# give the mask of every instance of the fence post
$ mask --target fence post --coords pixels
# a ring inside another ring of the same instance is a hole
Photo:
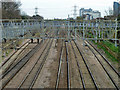
[[[101,35],[100,35],[101,23],[99,18],[99,42],[100,44],[100,39]]]
[[[114,21],[116,22],[115,31],[115,47],[117,47],[117,19]]]
[[[85,22],[83,20],[83,46],[85,46],[85,40],[84,42],[85,38],[85,31],[84,28],[85,30],[84,25]]]
[[[67,38],[69,42],[69,20],[67,23],[67,28],[68,26],[67,31]]]
[[[104,37],[103,36],[104,24],[103,20],[102,23],[102,41]]]
[[[42,20],[41,24],[42,22],[42,35],[43,43],[45,38],[44,26],[44,20]]]
[[[97,28],[98,30],[97,25],[97,19],[96,22],[96,44],[97,42]]]
[[[22,35],[23,33],[23,42],[21,43],[25,43],[24,42],[25,37],[24,39],[25,30],[24,21],[22,20],[23,25],[22,29],[23,29]]]
[[[82,33],[81,35],[81,23],[78,24],[80,24],[79,27],[79,35],[81,38]]]
[[[2,47],[2,37],[3,39],[2,34],[2,29],[3,25],[2,24],[2,20],[0,20],[0,44]],[[2,52],[2,48],[0,48],[0,61],[4,60],[3,59],[2,56],[3,50]],[[0,74],[1,74],[1,73],[0,72]],[[0,84],[0,86],[1,86],[1,85]]]

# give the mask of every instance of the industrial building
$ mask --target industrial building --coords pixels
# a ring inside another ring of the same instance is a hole
[[[118,16],[120,13],[120,2],[114,2],[113,8],[114,10],[113,9],[114,13],[114,16]]]
[[[91,8],[87,9],[81,8],[79,13],[81,18],[83,15],[85,18],[85,20],[90,20],[95,19],[101,17],[101,13],[98,11],[93,11]]]

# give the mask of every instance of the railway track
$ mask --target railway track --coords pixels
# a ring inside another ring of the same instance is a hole
[[[2,64],[0,67],[0,68],[5,65],[11,58],[15,53],[17,53],[18,50],[16,50],[9,58],[6,59]],[[25,46],[25,49],[28,45],[25,44],[29,43],[30,40],[27,41],[26,43],[24,43],[22,46],[19,47],[21,48]],[[20,53],[21,53],[23,50]],[[26,45],[26,46],[25,45]]]
[[[53,40],[52,41],[52,42],[51,41],[47,42],[47,40],[41,40],[41,42],[35,46],[32,50],[25,55],[21,59],[19,58],[17,62],[12,65],[11,66],[10,68],[5,71],[6,72],[2,74],[1,79],[3,83],[2,85],[2,89],[6,87],[11,80],[22,70],[22,68],[26,67],[29,62],[30,62],[32,57],[36,55],[35,54],[39,51],[41,51],[39,50],[43,51],[42,52],[40,56],[34,65],[25,77],[24,79],[19,86],[18,89],[24,87],[24,84],[27,82],[25,81],[29,79],[26,78],[31,78],[30,75],[34,75],[35,74],[35,76],[32,81],[29,88],[33,88],[31,87],[35,84],[32,82],[36,82],[34,81],[36,80],[38,75],[40,74],[37,74],[41,72],[40,71],[42,68],[44,64],[46,59],[51,47]],[[38,63],[39,61],[40,66],[38,70],[36,69],[37,70],[36,73],[34,73],[35,71],[35,69],[33,69],[38,67]],[[46,44],[46,47],[44,49],[44,50],[41,50],[42,48],[43,47],[45,46],[43,44]],[[50,42],[52,43],[50,44],[48,51],[46,48],[47,46],[47,49]],[[46,52],[45,56],[44,57],[43,59],[43,53]],[[41,59],[41,56],[43,60],[38,60]],[[40,61],[42,61],[41,64],[40,63]],[[28,85],[28,82],[27,83]]]
[[[69,73],[70,75],[69,70],[69,64],[68,51],[68,46],[67,42],[69,41],[65,41],[66,54],[67,67],[67,88],[70,89],[70,78]]]
[[[24,45],[30,41],[29,39],[26,43],[21,46],[19,47],[21,48],[15,48],[16,49],[12,55],[10,55],[10,57],[6,59],[0,67],[4,65],[16,52],[20,50],[18,49],[21,49]],[[7,49],[11,49],[8,47],[13,46],[12,50],[14,47],[13,44],[12,46],[13,42],[15,43],[19,40],[13,40],[11,44],[10,42],[8,45],[3,45],[1,46],[2,50]],[[44,32],[48,35],[50,32],[46,31],[48,32]],[[25,36],[25,35],[24,34],[24,36]],[[4,46],[4,47],[3,48],[3,46]]]
[[[58,89],[59,82],[60,78],[61,68],[62,61],[63,49],[63,42],[62,40],[62,45],[60,51],[59,63],[58,70],[56,83],[55,88]]]
[[[83,89],[85,89],[85,84],[82,72],[79,64],[75,50],[71,42],[70,41],[71,47],[72,47],[75,58],[78,68],[80,76],[82,83]]]
[[[12,66],[15,66],[17,63],[19,63],[23,57],[25,57],[27,55],[27,53],[29,53],[31,50],[28,50],[28,49],[31,49],[29,48],[31,44],[29,43],[29,41],[24,44],[23,46],[21,46],[21,48],[22,50],[20,52],[18,52],[18,54],[15,56],[15,58],[12,58],[17,52],[13,54],[12,56],[9,58],[2,65],[1,67],[2,68],[2,74],[4,75],[4,73],[5,73],[12,68]],[[42,40],[41,40],[40,45],[42,43]],[[24,47],[23,49],[22,47]],[[33,47],[34,48],[34,46]],[[26,44],[27,44],[27,45]],[[26,46],[25,45],[26,45]],[[31,48],[32,49],[32,48]]]
[[[2,86],[3,89],[12,79],[21,69],[23,66],[24,68],[24,66],[29,60],[38,50],[40,48],[41,44],[36,45],[27,55],[26,55],[13,66],[9,69],[7,71],[7,73],[6,71],[3,75],[2,73],[1,79],[3,83]]]
[[[19,49],[14,52],[13,54],[2,63],[2,65],[0,66],[0,68],[2,68],[2,73],[5,73],[8,69],[10,69],[11,66],[13,66],[15,64],[15,62],[17,62],[20,59],[25,56],[26,54],[29,53],[30,51],[28,50],[28,52],[25,52],[25,49],[31,49],[29,47],[30,46],[30,43],[29,42],[30,42],[30,40],[27,41],[26,43],[24,43],[22,46],[19,47]],[[5,68],[5,70],[4,70],[4,67],[6,67],[7,66],[7,68]],[[49,33],[49,32],[46,32],[46,33]],[[41,44],[43,40],[40,43]],[[13,58],[15,56],[15,58]],[[17,55],[16,55],[17,52]],[[19,56],[22,56],[22,57]],[[21,50],[19,51],[19,50]],[[11,60],[11,59],[13,59]],[[28,48],[27,47],[28,47]],[[32,48],[31,48],[32,49]],[[14,59],[14,60],[13,60]]]
[[[91,69],[85,59],[86,59],[80,49],[76,42],[76,40],[75,42],[74,40],[70,42],[70,44],[72,48],[72,50],[74,54],[78,68],[79,71],[82,84],[82,87],[84,90],[89,87],[86,87],[86,81],[84,80],[85,78],[83,73],[82,72],[81,67],[80,69],[80,64],[77,58],[77,53],[76,55],[75,46],[79,52],[80,55],[88,71],[90,76],[95,89],[98,90],[100,87],[97,83],[95,78],[91,70]],[[68,48],[67,50],[68,46],[66,41],[65,43],[65,48],[64,46],[64,45],[62,46],[61,47],[61,51],[59,61],[59,65],[57,77],[56,86],[55,85],[56,89],[61,87],[63,85],[59,84],[61,83],[60,79],[61,81],[60,77],[61,79],[61,74],[63,73],[62,70],[63,64],[62,66],[63,62],[64,50],[65,49],[66,53],[66,59],[67,71],[66,69],[67,73],[66,75],[68,76],[66,76],[67,80],[66,78],[67,82],[66,80],[67,84],[67,88],[68,88],[72,87],[70,85],[70,81],[69,77],[70,79],[69,74],[70,76],[69,69],[69,60],[67,56],[68,56]],[[119,88],[115,86],[117,90]],[[74,43],[74,47],[73,44],[72,43]],[[105,68],[104,70],[106,71]],[[109,76],[108,73],[107,75]],[[114,82],[113,84],[115,85]]]
[[[12,55],[5,60],[0,67],[1,70],[2,68],[2,73],[3,73],[9,68],[13,65],[13,64],[23,52],[29,45],[29,41],[28,41],[22,45],[19,50],[15,51]],[[16,56],[13,60],[14,55],[16,55]],[[23,47],[24,47],[24,48],[23,49]],[[6,66],[7,66],[7,67],[6,68]],[[5,70],[4,71],[4,69],[5,69]]]
[[[96,59],[102,67],[105,72],[105,73],[109,78],[113,84],[116,89],[119,90],[120,88],[118,85],[118,80],[120,77],[120,75],[117,71],[110,63],[97,49],[88,41],[85,41],[85,43],[89,49],[95,57]],[[117,79],[117,77],[118,77],[118,78]]]
[[[99,54],[105,61],[114,71],[120,78],[120,73],[115,69],[105,57],[96,49],[98,48],[96,48],[88,41],[86,42],[90,44],[89,45],[91,45],[94,49],[95,50],[99,53]],[[87,46],[89,47],[91,46]]]
[[[99,80],[96,80],[99,78],[96,78],[97,73],[95,74],[92,67],[96,68],[94,66],[94,65],[92,66],[93,63],[88,62],[92,60],[89,59],[83,54],[85,54],[85,50],[89,50],[94,57],[94,60],[92,61],[98,62],[99,65],[97,66],[100,68],[102,67],[102,72],[106,78],[108,77],[110,81],[110,84],[112,81],[112,83],[115,88],[115,89],[119,90],[119,86],[117,85],[117,81],[113,78],[116,76],[120,77],[119,73],[115,69],[103,55],[98,53],[100,52],[90,43],[86,41],[85,40],[86,45],[83,50],[77,41],[73,40],[69,42],[67,41],[63,41],[62,39],[62,44],[60,48],[59,66],[58,67],[57,77],[55,87],[56,89],[63,88],[67,88],[69,89],[73,86],[71,85],[75,82],[71,83],[71,77],[71,60],[72,60],[72,61],[76,62],[76,67],[78,67],[72,70],[78,69],[79,76],[76,78],[81,80],[80,83],[81,85],[82,83],[82,87],[80,86],[79,88],[83,88],[84,90],[90,87],[87,86],[88,82],[87,84],[88,81],[92,87],[97,90],[101,87],[99,84]],[[36,45],[30,52],[21,59],[16,62],[17,63],[11,64],[10,68],[5,71],[1,77],[2,82],[3,80],[3,85],[2,89],[8,88],[6,87],[10,85],[9,83],[13,80],[16,81],[17,87],[17,89],[24,89],[22,88],[31,89],[34,87],[36,81],[39,80],[38,77],[40,73],[42,73],[41,71],[43,67],[44,66],[51,48],[53,41],[53,39],[48,39],[50,40],[45,40],[44,42],[41,40],[40,44]],[[31,65],[26,74],[22,73],[24,74],[24,76],[18,83],[17,80],[19,80],[14,78],[21,73],[19,72],[23,72],[25,68],[30,65],[29,62],[31,62]],[[71,57],[73,56],[74,56],[74,60],[71,58],[70,59],[70,55],[73,54]],[[35,57],[36,55],[37,53],[37,58],[32,58],[33,56]],[[73,70],[74,75],[76,75],[76,74]],[[111,72],[114,73],[112,76]],[[33,64],[31,61],[35,62]],[[89,79],[87,78],[85,77],[89,77]],[[102,58],[103,60],[99,59]],[[55,45],[57,43],[56,41]],[[106,67],[108,66],[109,68]],[[98,72],[100,71],[96,71]]]
[[[94,51],[96,51],[118,76],[118,77],[120,77],[120,73],[110,63],[104,55],[102,55],[102,53],[99,52],[99,50],[90,41],[87,40],[84,42],[96,57],[97,58],[96,54],[95,53]],[[93,49],[95,50],[93,51]],[[78,37],[79,37],[79,34]],[[91,47],[93,47],[91,48]],[[94,48],[92,49],[92,48]]]
[[[38,75],[39,75],[44,64],[46,60],[50,50],[53,40],[52,40],[50,41],[46,44],[46,45],[44,49],[40,55],[36,62],[31,68],[30,70],[26,75],[18,87],[18,89],[23,88],[32,89],[32,87],[33,87],[35,82],[37,79]]]
[[[83,76],[80,66],[78,59],[77,61],[77,56],[74,48],[72,43],[70,42],[64,42],[62,46],[61,47],[60,56],[59,60],[59,64],[57,76],[56,85],[55,87],[56,89],[61,88],[66,88],[70,89],[71,87],[70,74],[72,74],[68,71],[70,70],[69,67],[70,69],[69,62],[70,62],[68,56],[69,58],[69,54],[68,51],[70,51],[68,47],[70,47],[67,45],[71,45],[72,49],[71,53],[73,50],[74,54],[74,55],[76,59],[77,65],[79,70],[80,76],[82,82],[83,88],[85,90],[86,88],[86,87]],[[76,46],[74,46],[78,49],[79,53],[81,56],[88,71],[93,82],[95,88],[98,90],[98,87],[92,74],[87,63],[86,63],[85,59],[76,43],[76,42],[73,41]],[[66,69],[67,70],[63,70],[64,65],[66,68]],[[60,83],[64,82],[64,85]],[[64,71],[65,71],[67,72],[65,73]],[[65,62],[64,60],[65,58]],[[64,75],[66,76],[63,76]]]
[[[99,89],[94,77],[89,67],[89,66],[86,61],[85,58],[82,53],[76,42],[73,40],[74,43],[79,52],[80,56],[81,54],[82,60],[83,60],[86,67],[92,80],[94,85],[96,89],[97,90]],[[83,80],[82,73],[81,74],[81,78],[83,86],[83,89],[85,89],[85,85]],[[80,72],[80,67],[79,70]]]
[[[70,88],[70,84],[69,73],[70,75],[69,70],[69,64],[68,53],[67,42],[62,40],[62,44],[60,52],[59,63],[57,77],[55,88],[57,89],[62,88],[68,88],[69,89]]]
[[[103,63],[102,61],[101,63],[101,60],[97,54],[98,53],[100,52],[98,51],[95,52],[91,47],[90,44],[89,45],[86,41],[85,44],[87,44],[87,46],[91,51],[97,59],[98,61],[101,65],[108,76],[116,88],[118,90],[119,90],[119,88],[117,84],[113,78],[110,74],[109,71],[108,71]],[[103,58],[106,62],[107,60],[107,64],[111,67],[111,71],[112,70],[116,73],[116,77],[117,75],[119,79],[120,77],[119,73],[115,70],[113,66],[108,63],[108,60]],[[93,45],[92,47],[94,48]],[[96,52],[97,52],[97,53],[96,54]],[[100,55],[101,55],[101,54],[100,53]]]

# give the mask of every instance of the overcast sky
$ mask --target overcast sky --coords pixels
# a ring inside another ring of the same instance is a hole
[[[78,9],[77,13],[79,16],[79,9],[82,8],[92,8],[94,10],[99,10],[101,13],[103,18],[104,14],[105,15],[104,11],[107,10],[108,10],[109,7],[113,8],[113,2],[115,1],[119,1],[117,0],[20,0],[22,4],[21,8],[23,12],[24,10],[27,14],[32,16],[33,15],[35,11],[34,8],[37,7],[39,8],[38,13],[39,11],[39,15],[43,16],[45,18],[50,18],[48,19],[55,18],[67,18],[69,13],[72,18],[73,16],[73,8],[74,10],[73,6],[76,5],[78,6],[77,11]]]

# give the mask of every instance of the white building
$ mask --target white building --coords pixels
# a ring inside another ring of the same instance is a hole
[[[81,8],[80,10],[80,14],[79,12],[80,16],[85,16],[86,15],[87,16],[87,20],[90,20],[95,19],[101,17],[101,13],[98,11],[94,11],[90,8],[91,9],[87,9]]]

